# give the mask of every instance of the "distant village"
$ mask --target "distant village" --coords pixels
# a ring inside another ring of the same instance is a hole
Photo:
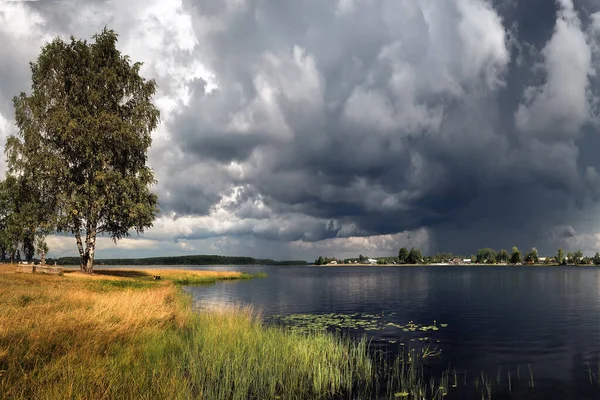
[[[510,253],[506,250],[496,251],[490,248],[479,249],[477,254],[468,256],[459,256],[448,253],[439,253],[433,256],[422,256],[420,250],[415,248],[408,249],[404,248],[400,249],[397,257],[371,257],[360,255],[356,258],[339,259],[334,257],[325,257],[321,256],[315,260],[314,265],[342,265],[346,264],[367,265],[396,265],[400,264],[427,265],[469,265],[474,264],[497,265],[600,265],[600,253],[596,253],[594,257],[584,257],[581,250],[564,253],[563,249],[558,249],[557,253],[553,255],[540,256],[536,248],[524,254],[517,247],[513,247]]]

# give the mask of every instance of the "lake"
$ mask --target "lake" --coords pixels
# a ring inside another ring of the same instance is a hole
[[[403,345],[419,346],[426,342],[441,350],[440,356],[430,361],[426,371],[434,375],[450,367],[464,387],[453,392],[446,398],[475,398],[474,381],[482,373],[498,387],[494,398],[535,399],[598,399],[600,392],[597,381],[600,351],[600,268],[585,267],[344,267],[199,266],[194,268],[268,273],[268,278],[223,282],[207,287],[188,287],[198,308],[213,304],[249,304],[263,311],[265,318],[298,314],[330,314],[377,316],[378,329],[342,329],[353,335],[367,335],[373,339],[373,347],[394,354]],[[425,326],[437,326],[438,330],[405,330],[409,321]]]

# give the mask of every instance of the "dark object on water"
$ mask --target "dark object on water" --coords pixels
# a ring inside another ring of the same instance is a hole
[[[154,280],[159,280],[162,278],[159,276],[153,276]]]

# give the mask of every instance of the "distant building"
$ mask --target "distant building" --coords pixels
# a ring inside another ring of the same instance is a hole
[[[330,262],[329,261],[329,265],[336,265],[337,263],[338,262],[334,260]]]
[[[538,260],[539,263],[546,263],[547,259],[547,257],[539,257]]]
[[[366,260],[371,264],[375,264],[377,263],[377,259],[373,259],[370,258]]]
[[[473,261],[469,258],[466,258],[462,260],[462,263],[465,264],[471,264],[472,262]]]

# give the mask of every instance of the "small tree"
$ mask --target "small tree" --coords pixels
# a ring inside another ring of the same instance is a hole
[[[30,95],[23,93],[13,99],[18,135],[7,138],[6,149],[9,171],[15,177],[23,176],[28,179],[27,186],[46,197],[46,207],[37,210],[48,210],[58,218],[51,222],[51,229],[75,235],[82,271],[92,273],[97,235],[105,234],[115,241],[129,235],[130,230],[142,232],[151,225],[157,211],[157,198],[148,188],[155,183],[153,172],[146,166],[148,148],[151,143],[151,133],[159,122],[159,110],[150,102],[157,88],[154,80],[147,81],[138,74],[142,63],[132,63],[116,49],[117,33],[105,29],[94,37],[94,44],[72,38],[68,43],[58,38],[44,46],[36,62],[31,64],[32,78],[32,91]]]
[[[491,264],[496,262],[496,257],[497,259],[496,253],[493,249],[489,248],[482,248],[484,249],[479,249],[476,258],[476,262],[479,263],[489,263]]]
[[[593,259],[594,264],[596,265],[600,265],[600,253],[596,252],[598,253],[595,253],[595,255]]]
[[[21,248],[26,261],[31,262],[35,254],[34,235],[34,233],[30,231],[26,231],[22,240],[22,246]]]
[[[568,252],[566,258],[566,263],[572,264],[574,259],[573,254],[572,252]]]
[[[508,252],[504,249],[502,249],[498,252],[497,257],[497,261],[500,262],[508,262],[509,256]]]
[[[562,248],[559,248],[557,252],[557,257],[556,255],[557,261],[557,262],[559,265],[563,265],[563,263],[565,260],[564,252]]]
[[[8,253],[11,264],[16,260],[20,261],[21,250],[29,259],[31,245],[32,230],[30,230],[32,217],[31,211],[32,205],[28,200],[34,201],[24,196],[23,184],[24,180],[20,177],[7,176],[5,180],[0,183],[0,241],[4,250]]]
[[[521,263],[522,261],[522,257],[521,253],[516,246],[512,248],[512,251],[510,259],[511,263],[516,264]]]
[[[574,264],[579,264],[582,262],[583,258],[583,254],[581,250],[577,250],[573,255],[573,260]]]
[[[527,253],[525,258],[527,262],[532,263],[537,263],[539,260],[537,249],[534,247],[531,252]]]
[[[411,248],[407,258],[407,263],[412,264],[416,264],[421,262],[422,261],[422,257],[421,253],[419,249]]]
[[[399,251],[398,260],[399,258],[399,263],[406,263],[409,255],[409,251],[404,247],[402,247]]]

